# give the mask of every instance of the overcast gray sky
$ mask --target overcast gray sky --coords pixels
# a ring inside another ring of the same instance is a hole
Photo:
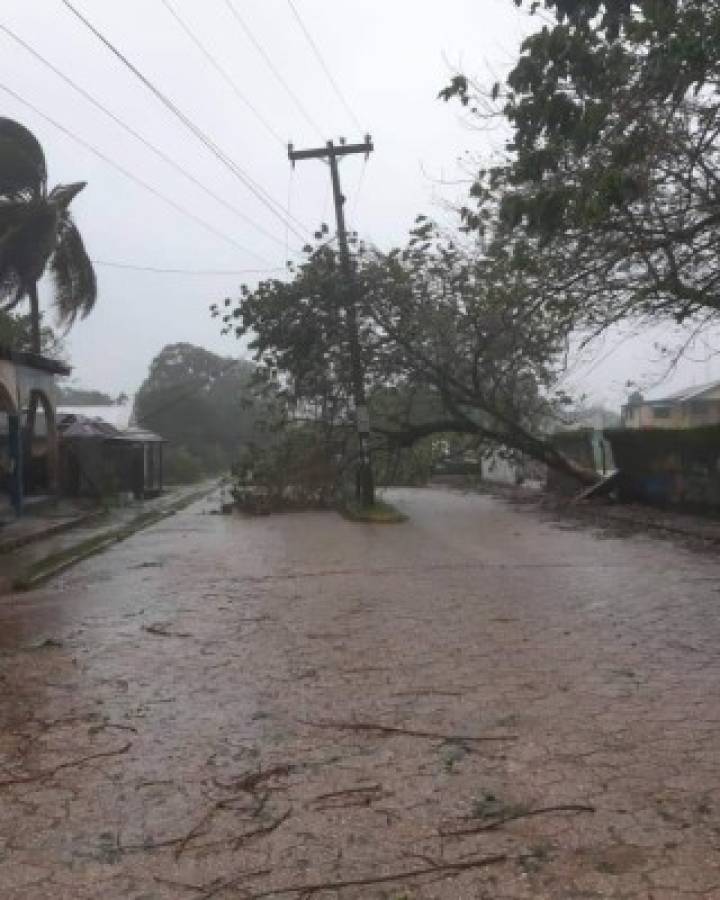
[[[418,211],[446,217],[443,201],[459,196],[460,186],[442,183],[460,178],[457,160],[467,150],[479,156],[492,152],[501,137],[468,129],[457,109],[435,99],[456,65],[488,81],[506,72],[523,37],[534,25],[507,0],[323,0],[293,0],[363,131],[340,102],[285,0],[232,0],[264,56],[222,0],[71,0],[111,41],[247,174],[310,231],[331,215],[328,171],[320,162],[304,162],[292,173],[284,144],[291,139],[297,147],[314,146],[330,138],[361,139],[367,129],[377,146],[366,167],[360,156],[345,160],[341,169],[351,227],[383,247],[402,241]],[[283,266],[286,242],[292,251],[300,240],[239,181],[57,0],[3,0],[0,21],[231,206],[252,220],[265,234],[202,191],[126,133],[1,31],[2,83],[149,186],[222,233],[216,235],[136,183],[0,89],[0,113],[26,123],[45,146],[51,183],[87,180],[88,187],[72,205],[99,276],[100,294],[96,310],[69,333],[67,344],[79,383],[113,392],[136,390],[152,358],[168,342],[189,341],[231,356],[242,352],[236,340],[220,336],[217,322],[209,317],[208,304],[263,276],[234,271]],[[659,372],[652,362],[654,334],[636,341],[611,339],[567,380],[570,386],[614,405],[622,400],[625,380]],[[698,382],[720,374],[713,360],[693,365],[687,362],[667,385]],[[203,55],[166,6],[171,6],[231,79],[244,101]],[[228,271],[234,274],[165,274],[112,267],[102,263],[173,269]]]

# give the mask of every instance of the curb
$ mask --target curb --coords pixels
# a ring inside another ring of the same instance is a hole
[[[99,509],[47,527],[43,529],[0,542],[0,556],[13,552],[21,548],[87,524],[108,514],[105,509]]]
[[[136,533],[173,515],[206,496],[218,487],[214,485],[192,493],[159,510],[143,513],[130,522],[87,539],[67,550],[51,555],[36,563],[25,573],[14,578],[9,586],[11,591],[30,591],[49,579],[69,569],[76,564],[103,551],[113,545],[122,542]],[[0,594],[2,590],[4,585],[0,585]]]

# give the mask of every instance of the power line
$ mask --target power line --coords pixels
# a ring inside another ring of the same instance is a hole
[[[194,214],[160,192],[127,169],[81,138],[4,84],[0,83],[0,88],[17,101],[31,110],[40,117],[125,176],[182,214],[203,227],[210,232],[264,263],[271,265],[265,258],[240,244],[229,236],[218,230],[212,225]]]
[[[316,43],[304,23],[293,1],[294,0],[287,0],[293,14],[316,57],[327,77],[335,93],[343,106],[353,121],[358,130],[362,131],[363,127],[360,123],[358,118],[349,104],[339,87],[324,59]]]
[[[159,158],[180,173],[209,196],[232,212],[260,233],[281,246],[285,246],[285,242],[255,222],[243,212],[204,184],[167,154],[144,137],[105,106],[91,94],[62,71],[4,24],[0,24],[0,30],[22,47],[35,58],[48,68],[89,102],[111,119],[120,127],[141,143]]]
[[[245,104],[258,119],[275,140],[286,150],[287,143],[246,96],[242,93],[234,80],[207,49],[174,8],[168,0],[161,0],[162,3],[188,37],[212,66],[229,86],[241,102]]]
[[[267,52],[257,39],[231,0],[225,0],[226,5],[250,41],[263,58],[270,70],[297,107],[304,118],[319,135],[324,139],[324,133],[317,123],[307,111],[303,104],[282,75],[278,70]]]
[[[92,259],[93,265],[112,268],[159,274],[176,274],[206,276],[229,276],[253,274],[259,274],[286,271],[284,267],[275,267],[264,269],[203,269],[169,268],[133,264],[106,260]]]
[[[287,217],[287,211],[276,201],[236,163],[204,132],[187,116],[161,91],[68,0],[60,0],[127,69],[177,118],[226,168],[284,224],[289,217],[307,232],[305,226],[292,216]],[[289,227],[300,240],[305,240],[304,235],[291,223]]]

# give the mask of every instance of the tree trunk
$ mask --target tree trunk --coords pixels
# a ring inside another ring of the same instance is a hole
[[[567,475],[577,481],[579,486],[592,486],[601,480],[597,472],[576,462],[561,451],[552,446],[549,439],[536,438],[527,433],[517,434],[496,432],[491,433],[468,420],[440,420],[409,428],[404,432],[376,429],[384,437],[402,447],[409,447],[419,439],[438,433],[476,434],[499,446],[505,446],[525,454],[531,458]]]
[[[30,301],[31,325],[31,349],[33,353],[41,354],[41,336],[40,311],[37,282],[33,282],[28,291]]]

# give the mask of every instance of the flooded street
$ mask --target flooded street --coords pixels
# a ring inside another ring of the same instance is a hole
[[[388,492],[410,521],[394,526],[353,524],[332,513],[246,518],[208,515],[218,499],[203,501],[80,565],[41,590],[0,600],[0,895],[8,900],[57,900],[261,897],[426,898],[671,900],[720,897],[720,561],[657,539],[608,537],[590,529],[576,530],[485,496],[423,488]]]

